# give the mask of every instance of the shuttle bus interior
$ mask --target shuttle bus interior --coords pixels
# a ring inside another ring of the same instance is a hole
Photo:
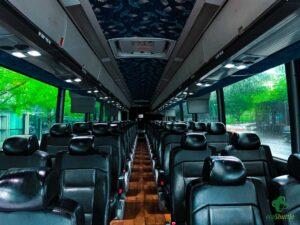
[[[0,225],[223,225],[300,225],[300,0],[25,0],[0,0]]]

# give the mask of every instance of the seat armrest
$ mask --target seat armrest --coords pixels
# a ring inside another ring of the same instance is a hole
[[[84,216],[84,212],[82,206],[77,203],[77,202],[70,199],[62,199],[53,206],[52,211],[59,214],[66,214],[75,219],[72,220],[77,222],[75,223],[73,224],[75,225],[84,225],[85,221]]]
[[[158,185],[159,187],[163,187],[166,183],[165,172],[164,170],[158,170],[158,181],[157,179]]]
[[[118,180],[118,195],[121,196],[124,192],[125,194],[125,189],[126,185],[125,180],[125,176],[123,175],[119,177]]]

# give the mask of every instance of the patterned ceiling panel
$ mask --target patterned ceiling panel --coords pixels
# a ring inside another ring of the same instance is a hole
[[[194,5],[195,0],[89,0],[101,27],[107,39],[126,37],[153,37],[177,40]],[[124,59],[118,60],[120,69],[124,76],[134,99],[150,99],[167,63],[165,60],[141,59]]]

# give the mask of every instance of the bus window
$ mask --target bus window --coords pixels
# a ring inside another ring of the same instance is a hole
[[[176,121],[180,121],[181,119],[181,117],[180,112],[181,114],[180,109],[179,103],[177,106],[176,104],[173,108],[174,111],[175,109],[175,119]]]
[[[83,122],[85,117],[85,114],[83,113],[72,113],[71,110],[71,102],[70,91],[66,91],[65,101],[64,108],[64,122],[66,123],[70,123],[72,124],[76,122]]]
[[[291,153],[291,137],[290,130],[289,107],[288,103],[285,67],[284,65],[280,65],[280,66],[273,68],[244,80],[224,88],[224,96],[226,112],[227,129],[230,131],[241,132],[254,132],[258,134],[261,140],[262,144],[269,145],[274,156],[286,160]]]
[[[201,122],[217,122],[218,120],[218,113],[217,96],[215,91],[211,93],[209,101],[209,113],[201,113],[197,115],[198,117],[198,121]]]
[[[184,102],[183,105],[183,109],[184,121],[192,121],[193,120],[192,116],[193,115],[188,112],[187,102]]]
[[[100,102],[96,102],[95,107],[95,108],[92,119],[94,123],[95,122],[99,122],[100,110],[101,103]]]
[[[50,127],[55,121],[55,112],[58,89],[45,83],[39,81],[2,67],[0,67],[0,140],[1,144],[7,137],[14,135],[29,134],[35,134],[40,139],[42,134],[48,132]]]

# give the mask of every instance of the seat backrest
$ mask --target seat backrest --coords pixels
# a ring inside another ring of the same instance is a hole
[[[49,153],[51,157],[55,157],[55,155],[59,152],[68,150],[69,142],[73,135],[72,134],[72,129],[70,124],[67,124],[57,123],[53,125],[52,126],[48,134],[44,134],[42,137],[41,144],[41,150]]]
[[[206,123],[200,122],[195,122],[191,123],[194,124],[189,128],[194,132],[203,132],[203,133],[207,132],[207,127]]]
[[[271,190],[273,202],[272,200],[272,207],[274,214],[281,214],[284,219],[282,220],[283,224],[288,225],[296,225],[300,224],[300,201],[299,197],[300,193],[300,153],[294,154],[289,157],[288,162],[288,170],[289,174],[274,178],[272,182],[272,186]]]
[[[252,133],[233,133],[231,140],[231,145],[227,146],[221,153],[223,155],[227,155],[234,156],[240,159],[244,164],[246,168],[247,176],[258,177],[266,186],[269,190],[271,180],[276,176],[276,168],[275,168],[271,152],[268,146],[261,145],[260,139],[256,134]]]
[[[2,152],[0,152],[0,174],[7,170],[11,168],[34,168],[47,167],[51,167],[51,160],[49,155],[45,152],[39,151],[39,145],[37,137],[34,135],[21,135],[17,136],[13,136],[6,139],[3,143]]]
[[[165,177],[167,182],[169,182],[169,169],[170,155],[172,150],[181,145],[181,140],[183,135],[188,131],[188,126],[184,123],[179,123],[177,122],[172,125],[170,132],[166,133],[162,138],[162,142],[160,152],[161,150],[161,158],[160,162],[162,166],[162,170],[164,170]]]
[[[187,198],[187,205],[188,219],[187,224],[192,225],[240,225],[244,224],[269,225],[273,224],[272,219],[268,219],[269,214],[271,217],[271,211],[268,202],[266,191],[264,186],[260,180],[254,178],[250,179],[246,179],[246,172],[243,164],[237,157],[221,156],[217,156],[213,157],[208,157],[205,161],[203,169],[203,180],[196,183],[189,187]]]
[[[78,122],[73,124],[73,134],[79,136],[81,136],[92,135],[91,126],[89,123],[83,122]]]
[[[57,192],[56,187],[54,184],[56,180],[49,169],[10,169],[0,176],[0,218],[1,224],[12,225],[17,225],[21,224],[26,225],[38,224],[49,225],[84,225],[84,221],[82,208],[77,203],[69,201],[61,201],[57,202]]]
[[[172,212],[172,220],[177,224],[181,224],[185,222],[185,205],[184,200],[185,198],[186,188],[189,183],[195,179],[198,179],[202,177],[202,169],[205,158],[214,154],[214,149],[208,147],[205,136],[199,133],[186,133],[182,138],[181,142],[181,146],[176,148],[171,151],[170,160],[170,185]]]
[[[60,173],[60,197],[64,199],[71,199],[78,202],[83,207],[85,220],[85,225],[91,225],[100,224],[107,225],[109,221],[110,178],[109,157],[97,151],[94,146],[94,136],[78,136],[71,139],[68,152],[58,153],[56,166]]]
[[[93,125],[93,134],[95,138],[94,140],[94,144],[95,148],[105,152],[110,155],[110,165],[112,176],[112,191],[117,191],[117,185],[118,179],[122,174],[122,172],[125,167],[124,163],[125,159],[125,156],[123,150],[124,145],[123,147],[121,140],[121,136],[116,133],[111,132],[110,125],[107,123],[98,123]]]
[[[226,131],[226,128],[224,124],[220,122],[213,122],[207,124],[207,134],[206,132],[207,143],[212,146],[215,147],[218,153],[222,151],[230,142],[230,133]]]

